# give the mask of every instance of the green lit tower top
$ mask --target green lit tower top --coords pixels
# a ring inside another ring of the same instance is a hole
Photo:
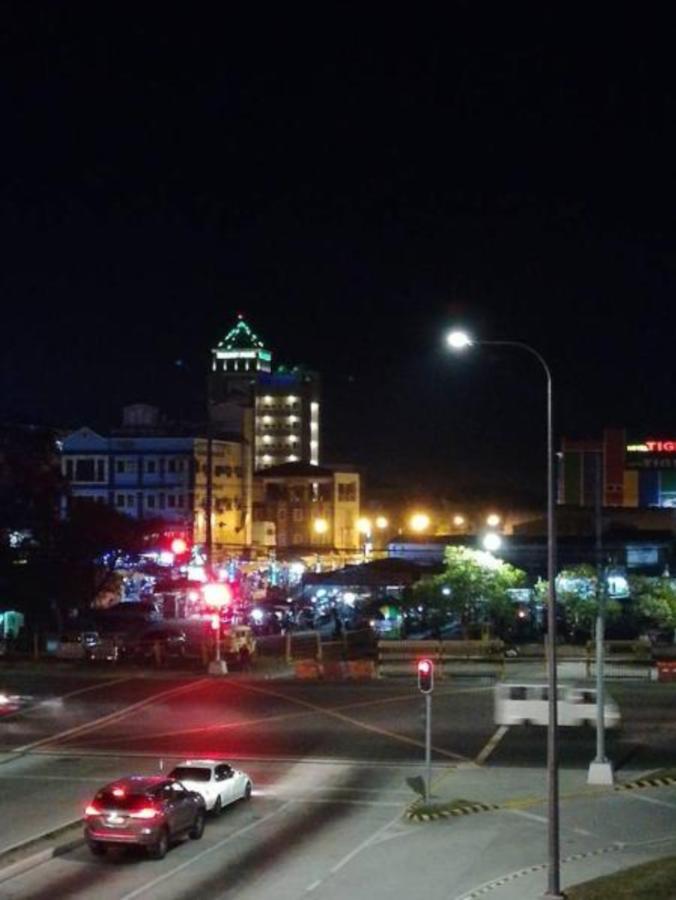
[[[264,343],[253,331],[240,313],[236,323],[212,351],[212,382],[214,389],[214,400],[222,400],[239,395],[248,395],[258,373],[269,373],[271,369],[272,356],[270,351],[266,349]]]

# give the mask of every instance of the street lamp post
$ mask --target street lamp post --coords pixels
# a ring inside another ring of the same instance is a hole
[[[464,331],[452,331],[447,338],[448,345],[455,350],[461,350],[473,345],[515,348],[526,352],[536,359],[544,371],[546,382],[547,480],[547,565],[548,581],[547,652],[548,710],[547,751],[548,812],[548,884],[545,896],[551,900],[564,897],[560,888],[559,780],[558,775],[557,690],[556,637],[556,593],[555,589],[556,559],[555,511],[554,498],[554,455],[553,432],[552,378],[549,366],[540,353],[528,344],[517,341],[473,341]]]

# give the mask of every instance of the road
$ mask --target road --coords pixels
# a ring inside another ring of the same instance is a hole
[[[211,821],[201,843],[182,842],[161,862],[148,862],[133,852],[95,861],[83,847],[0,885],[0,897],[93,896],[106,897],[302,897],[315,893],[322,896],[379,896],[397,871],[396,884],[418,888],[421,859],[431,872],[441,861],[454,875],[427,895],[450,899],[496,875],[544,859],[544,811],[537,798],[544,794],[545,729],[511,729],[497,735],[492,719],[492,685],[473,682],[439,683],[434,696],[434,773],[437,794],[497,804],[532,796],[531,805],[467,820],[414,827],[402,820],[403,808],[414,798],[406,779],[421,772],[423,726],[421,697],[411,682],[305,683],[282,680],[155,678],[132,676],[49,675],[3,672],[1,690],[22,697],[20,710],[0,719],[1,850],[78,817],[98,786],[126,772],[157,772],[186,756],[226,757],[252,774],[256,790],[251,803],[234,806],[220,819]],[[609,805],[608,820],[629,807],[628,830],[642,816],[641,837],[657,841],[674,830],[676,798],[660,794],[643,801],[617,793],[595,799],[584,794],[584,775],[595,745],[593,730],[562,730],[562,791],[565,801],[563,854],[622,839],[609,833],[601,803]],[[628,774],[673,764],[675,686],[632,682],[611,688],[623,714],[624,728],[609,740],[609,754]],[[621,837],[630,844],[631,831]]]

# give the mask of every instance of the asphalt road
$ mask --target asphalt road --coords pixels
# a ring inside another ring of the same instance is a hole
[[[414,872],[424,858],[430,870],[456,853],[452,883],[436,887],[428,895],[451,898],[499,873],[546,858],[542,809],[486,816],[479,822],[437,823],[428,844],[400,816],[413,796],[406,779],[421,772],[424,704],[413,683],[403,681],[325,684],[272,680],[157,678],[17,673],[0,673],[0,690],[20,697],[17,711],[0,718],[0,850],[78,817],[98,786],[126,772],[156,772],[187,756],[227,757],[251,774],[256,788],[252,803],[238,805],[210,824],[202,841],[181,843],[162,862],[152,863],[131,852],[94,860],[81,848],[0,885],[0,897],[138,897],[303,897],[314,892],[323,896],[378,896],[397,865],[404,865],[397,884],[417,888]],[[439,795],[491,802],[544,793],[545,732],[536,727],[501,730],[497,738],[492,716],[492,685],[468,681],[438,684],[434,697],[434,763]],[[676,686],[629,682],[611,688],[623,715],[623,729],[609,739],[609,756],[629,774],[673,764]],[[563,729],[561,735],[562,793],[577,797],[595,747],[592,729]],[[607,802],[631,807],[628,829],[640,813],[646,820],[639,832],[658,842],[651,852],[658,852],[662,834],[674,834],[676,796],[648,803],[616,794]],[[570,804],[590,803],[563,828],[564,851],[604,844],[608,827],[595,799],[570,799]]]

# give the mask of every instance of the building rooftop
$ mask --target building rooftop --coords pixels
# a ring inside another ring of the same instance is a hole
[[[264,344],[260,338],[254,333],[248,324],[244,321],[243,317],[239,314],[237,324],[231,328],[222,340],[217,346],[217,349],[228,350],[264,349]]]

